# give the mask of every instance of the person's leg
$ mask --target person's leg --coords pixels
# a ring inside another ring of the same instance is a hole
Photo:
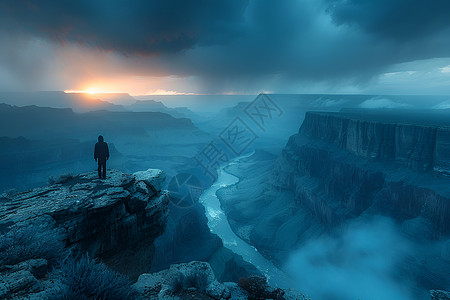
[[[98,178],[101,179],[101,163],[99,159],[98,164]]]
[[[103,179],[106,179],[106,161],[104,161],[103,164]]]

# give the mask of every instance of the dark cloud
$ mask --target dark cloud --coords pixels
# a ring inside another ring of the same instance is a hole
[[[24,0],[11,0],[9,1],[0,1],[0,21],[1,29],[19,34],[25,33],[55,40],[73,42],[106,50],[113,50],[128,54],[152,54],[164,52],[175,52],[191,48],[195,45],[208,45],[212,43],[225,43],[239,34],[242,17],[247,1],[237,0],[194,0],[190,1],[170,0],[161,1],[149,0],[123,1],[113,1],[105,0],[101,1],[83,0],[76,1]]]
[[[255,86],[259,80],[270,86],[271,82],[265,78],[272,76],[278,81],[295,83],[299,86],[325,81],[330,85],[338,86],[344,82],[354,85],[369,85],[374,76],[389,71],[391,66],[402,63],[440,57],[450,57],[450,1],[434,1],[429,2],[399,0],[345,1],[313,1],[309,0],[295,1],[262,1],[250,1],[246,14],[246,37],[224,47],[217,47],[211,50],[212,56],[205,53],[202,57],[209,63],[189,68],[191,72],[202,72],[202,68],[208,69],[205,73],[213,74],[211,70],[222,70],[220,74],[208,77],[207,86],[219,85],[237,77],[240,82]]]
[[[374,77],[390,70],[393,65],[425,59],[450,57],[450,0],[435,0],[427,2],[416,0],[244,0],[146,1],[92,1],[88,0],[72,1],[27,0],[5,1],[0,0],[0,44],[3,35],[19,36],[23,39],[40,38],[50,42],[55,48],[66,49],[76,46],[87,54],[78,55],[76,61],[76,73],[80,80],[94,70],[96,55],[101,57],[102,75],[115,73],[143,76],[173,76],[177,78],[185,78],[203,92],[252,92],[260,90],[271,90],[280,92],[307,85],[329,86],[330,90],[341,85],[363,86],[371,83]],[[0,56],[16,51],[17,44],[12,43],[0,48]],[[66,61],[52,64],[62,66],[71,58],[66,55],[59,55]],[[53,57],[49,53],[47,58],[38,59],[52,63]],[[11,64],[6,64],[12,74],[16,72]],[[28,71],[25,67],[16,77]]]
[[[446,0],[434,0],[430,1],[414,0],[330,0],[329,10],[336,24],[340,25],[344,24],[355,25],[367,32],[386,37],[403,40],[413,39],[427,35],[434,34],[450,27],[450,1]]]

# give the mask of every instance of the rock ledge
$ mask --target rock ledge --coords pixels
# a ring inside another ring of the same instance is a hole
[[[0,231],[4,231],[11,226],[25,226],[33,224],[56,226],[62,229],[64,233],[66,245],[81,251],[88,251],[91,256],[98,257],[114,269],[135,278],[140,274],[149,270],[154,251],[153,242],[164,230],[168,215],[168,206],[169,200],[167,191],[160,191],[166,176],[162,170],[151,169],[131,175],[117,170],[109,170],[105,180],[97,179],[97,172],[84,173],[74,176],[68,176],[48,186],[37,188],[11,196],[0,198]]]

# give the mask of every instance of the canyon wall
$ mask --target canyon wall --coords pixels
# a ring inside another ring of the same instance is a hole
[[[336,145],[340,148],[358,156],[374,160],[383,160],[394,161],[413,170],[422,171],[433,170],[437,175],[444,176],[450,175],[450,128],[445,126],[421,125],[412,121],[403,123],[398,123],[393,120],[377,120],[376,116],[336,113],[308,112],[300,129],[300,134],[311,139],[322,140]]]
[[[319,298],[355,290],[364,280],[377,281],[381,290],[394,286],[408,291],[411,295],[398,299],[427,299],[431,289],[449,289],[450,249],[450,181],[449,177],[450,145],[450,132],[447,118],[436,114],[416,111],[381,111],[367,110],[355,112],[307,112],[298,133],[290,137],[280,156],[271,158],[257,151],[250,157],[240,159],[238,163],[229,166],[224,170],[240,178],[239,182],[231,186],[218,190],[217,194],[233,231],[243,239],[257,248],[259,252],[279,266],[287,268],[295,274],[301,290],[310,291]],[[347,278],[347,284],[330,287],[316,286],[318,281],[331,282],[338,278]]]
[[[381,117],[377,120],[376,116],[358,116],[349,114],[308,112],[298,134],[291,137],[276,165],[274,186],[294,190],[296,202],[306,207],[325,225],[334,226],[347,219],[365,213],[381,212],[403,222],[404,231],[418,238],[437,239],[450,235],[450,189],[447,177],[450,172],[450,130],[445,127],[387,122]]]

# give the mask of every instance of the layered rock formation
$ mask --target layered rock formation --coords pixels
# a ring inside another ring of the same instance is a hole
[[[43,285],[40,281],[45,277],[50,268],[46,259],[31,259],[22,262],[16,265],[8,266],[0,268],[0,298],[5,299],[11,299],[20,298],[26,295],[30,295],[39,292],[43,289]]]
[[[416,238],[437,239],[450,235],[450,193],[449,182],[445,177],[449,174],[450,152],[450,129],[431,125],[423,126],[412,123],[396,123],[383,120],[383,116],[330,113],[315,113],[309,112],[306,116],[298,134],[291,137],[277,165],[275,185],[281,188],[288,188],[294,191],[297,202],[306,207],[326,225],[335,226],[345,219],[359,215],[369,209],[387,214],[402,222],[404,229]],[[419,237],[416,226],[428,227]]]
[[[160,190],[166,175],[160,170],[151,169],[132,175],[115,170],[108,171],[108,178],[104,180],[98,180],[96,172],[86,173],[75,176],[69,176],[57,179],[54,184],[1,198],[2,205],[0,209],[0,229],[5,230],[10,226],[28,226],[32,224],[55,226],[61,229],[65,238],[66,245],[77,251],[83,252],[87,251],[91,256],[100,258],[108,265],[114,269],[135,278],[140,274],[149,270],[154,252],[153,241],[164,231],[168,214],[168,193]]]
[[[432,170],[439,176],[450,176],[450,124],[439,122],[439,120],[434,123],[429,120],[423,124],[418,120],[400,115],[400,121],[391,114],[386,116],[380,113],[373,114],[349,113],[330,113],[308,112],[300,129],[300,134],[311,139],[325,141],[358,156],[371,160],[394,161],[405,167],[418,171],[428,171]],[[432,114],[429,118],[435,118]]]

